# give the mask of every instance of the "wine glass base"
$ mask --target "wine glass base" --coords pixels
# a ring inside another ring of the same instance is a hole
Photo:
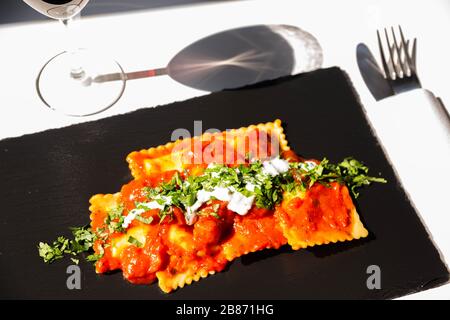
[[[36,85],[39,96],[46,106],[54,110],[70,116],[86,116],[93,115],[106,110],[115,104],[120,98],[124,92],[126,81],[126,76],[121,66],[116,61],[105,59],[105,56],[86,50],[80,50],[75,53],[62,52],[48,61],[40,71],[36,81]],[[100,82],[93,81],[97,76],[114,75],[114,81]],[[76,66],[82,67],[77,70]]]

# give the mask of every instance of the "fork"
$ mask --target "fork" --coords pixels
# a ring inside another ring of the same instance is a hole
[[[448,212],[448,184],[444,183],[442,179],[450,179],[450,172],[447,168],[450,163],[450,117],[443,103],[431,91],[422,88],[417,73],[415,62],[417,39],[407,42],[400,26],[395,30],[391,28],[377,31],[378,41],[382,65],[387,83],[395,94],[380,100],[366,108],[368,116],[383,149],[407,193],[410,200],[423,219],[428,222],[433,222],[438,226],[438,218],[441,212]],[[436,159],[441,172],[445,177],[430,175],[430,166],[424,159]],[[428,187],[433,184],[433,191]]]
[[[384,27],[384,33],[389,59],[386,59],[385,50],[381,38],[380,33],[377,29],[378,44],[385,76],[394,94],[397,94],[414,89],[421,88],[421,84],[417,75],[416,64],[415,62],[416,56],[417,39],[414,38],[411,52],[409,52],[409,41],[406,41],[402,30],[400,26],[398,26],[400,36],[398,41],[393,27],[391,27],[391,37],[389,37],[387,29]]]

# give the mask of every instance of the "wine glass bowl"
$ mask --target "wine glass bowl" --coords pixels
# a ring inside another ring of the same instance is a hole
[[[26,3],[42,14],[54,19],[69,19],[73,17],[79,13],[87,4],[89,0],[24,0]]]
[[[119,100],[125,88],[126,76],[122,68],[116,61],[107,58],[102,54],[87,50],[77,49],[67,50],[54,56],[41,69],[36,80],[36,85],[38,96],[48,108],[70,116],[87,116],[99,113],[109,108]],[[89,0],[23,0],[39,12],[51,18],[61,21],[64,26],[69,30],[72,21],[87,4]],[[101,74],[118,74],[116,82],[93,83],[91,80]],[[69,38],[70,33],[66,32]],[[70,47],[74,47],[73,42]]]

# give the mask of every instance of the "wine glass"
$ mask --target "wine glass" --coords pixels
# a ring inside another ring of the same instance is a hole
[[[102,55],[88,50],[78,49],[68,49],[50,59],[39,72],[36,82],[37,92],[42,101],[50,108],[71,116],[88,116],[104,111],[116,103],[122,95],[125,88],[126,77],[121,66],[117,62],[107,59]],[[41,13],[51,18],[59,20],[66,27],[68,35],[70,26],[74,18],[79,16],[80,11],[86,6],[89,0],[23,0],[30,6]],[[100,83],[91,80],[98,76],[106,74],[117,74],[117,81]]]

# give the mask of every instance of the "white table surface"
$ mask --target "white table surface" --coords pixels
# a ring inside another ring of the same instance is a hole
[[[447,75],[450,71],[450,37],[450,0],[417,1],[405,0],[390,1],[362,0],[271,1],[259,0],[190,6],[117,15],[84,18],[78,27],[84,47],[100,48],[113,54],[127,72],[162,67],[180,50],[194,41],[215,32],[243,26],[258,24],[288,24],[297,26],[313,34],[321,44],[324,54],[324,67],[339,66],[348,72],[364,106],[375,103],[360,75],[356,62],[356,45],[364,41],[378,57],[375,29],[382,27],[401,24],[408,37],[418,37],[418,72],[423,85],[442,98],[447,107],[450,103],[450,93]],[[4,25],[0,27],[0,139],[36,132],[128,112],[139,108],[155,106],[206,94],[206,92],[186,87],[166,77],[159,77],[130,81],[121,100],[109,110],[98,115],[85,118],[67,117],[45,108],[36,93],[34,83],[37,72],[48,59],[64,49],[61,39],[63,31],[56,21],[35,23]],[[450,219],[448,213],[422,216],[445,260],[450,261]],[[408,296],[401,299],[450,299],[450,284]],[[96,0],[92,0],[89,5],[95,5]]]

